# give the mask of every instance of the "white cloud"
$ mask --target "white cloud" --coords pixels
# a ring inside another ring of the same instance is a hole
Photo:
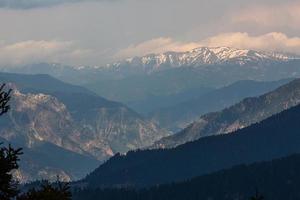
[[[198,47],[205,46],[215,47],[216,46],[226,46],[245,49],[250,49],[272,51],[281,51],[299,54],[300,56],[300,37],[289,37],[283,33],[273,32],[266,34],[256,36],[252,36],[247,33],[235,32],[233,33],[226,33],[213,36],[197,42],[185,42],[177,41],[171,38],[159,38],[143,42],[139,44],[130,46],[116,53],[113,60],[117,60],[135,56],[142,56],[151,53],[160,53],[168,51],[187,51]],[[70,41],[46,40],[30,40],[14,43],[10,43],[0,42],[0,66],[15,66],[42,62],[61,63],[78,66],[81,65],[98,65],[102,63],[103,56],[108,54],[106,51],[102,52],[96,49],[90,49],[80,48],[78,44]]]
[[[232,47],[250,49],[270,51],[280,51],[300,54],[300,37],[289,37],[283,33],[273,32],[257,36],[251,36],[247,33],[235,32],[237,33],[228,33],[222,34],[208,38],[199,43],[203,46],[228,46]]]
[[[171,38],[167,38],[161,37],[162,38],[158,38],[147,41],[141,43],[136,45],[132,45],[118,52],[115,57],[119,58],[123,58],[135,56],[141,56],[152,53],[160,53],[168,51],[184,51],[193,49],[199,47],[199,44],[193,42],[187,43],[176,41]]]
[[[0,46],[0,63],[2,66],[21,65],[34,63],[45,62],[61,62],[65,63],[72,62],[73,59],[79,59],[90,54],[89,50],[83,50],[75,47],[75,46],[72,42],[60,41],[42,41],[44,40],[38,41],[31,40],[29,41],[24,41],[16,43],[10,44],[6,44],[4,41]]]
[[[115,56],[121,59],[122,58],[135,56],[139,56],[151,53],[160,53],[168,51],[188,51],[195,48],[203,46],[214,47],[221,46],[225,46],[246,49],[260,50],[269,51],[279,51],[300,54],[300,37],[289,37],[283,33],[273,32],[261,35],[256,36],[252,36],[247,33],[237,32],[232,33],[226,33],[213,36],[197,42],[190,42],[188,43],[176,41],[170,38],[159,38],[150,40],[136,45],[132,45],[127,48],[120,51]]]

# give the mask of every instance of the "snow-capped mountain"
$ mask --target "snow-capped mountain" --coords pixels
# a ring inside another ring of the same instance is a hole
[[[177,52],[171,51],[158,54],[150,54],[140,57],[134,57],[125,59],[118,62],[108,64],[100,66],[82,66],[78,67],[74,66],[70,66],[54,63],[43,63],[14,68],[1,68],[1,71],[8,72],[32,74],[48,74],[68,82],[80,84],[85,84],[90,81],[101,78],[102,79],[118,79],[134,75],[147,74],[163,71],[169,69],[189,67],[201,68],[201,67],[214,65],[217,66],[227,65],[244,66],[256,67],[261,66],[266,66],[273,63],[286,62],[294,60],[300,60],[300,55],[295,55],[287,53],[270,52],[258,51],[246,49],[240,49],[228,47],[200,47],[190,51],[182,52]],[[86,82],[83,77],[88,77],[90,78]]]
[[[126,59],[126,60],[109,65],[106,66],[106,70],[108,68],[122,70],[122,68],[141,68],[149,72],[153,72],[162,70],[168,68],[173,68],[187,66],[196,66],[194,67],[205,66],[215,64],[228,64],[249,65],[255,65],[255,66],[272,62],[283,62],[295,59],[299,59],[300,56],[297,56],[285,53],[269,52],[256,51],[252,50],[244,49],[239,49],[227,47],[201,47],[185,52],[167,52],[159,54],[151,54],[141,57],[135,57]]]
[[[242,80],[272,81],[282,79],[300,77],[300,56],[296,56],[284,53],[266,52],[262,52],[251,50],[246,50],[223,47],[210,48],[206,47],[202,47],[186,52],[167,52],[159,54],[152,54],[141,57],[136,57],[124,60],[120,62],[97,67],[85,66],[78,68],[56,64],[42,63],[15,68],[10,68],[5,71],[9,72],[31,74],[48,74],[66,82],[76,85],[81,85],[108,99],[116,101],[123,102],[128,104],[146,100],[148,98],[175,95],[199,88],[219,88],[237,81]],[[137,109],[135,106],[131,108]]]

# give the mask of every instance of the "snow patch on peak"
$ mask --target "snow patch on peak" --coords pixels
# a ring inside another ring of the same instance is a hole
[[[217,64],[219,65],[226,64],[251,65],[255,67],[273,62],[283,62],[294,59],[300,59],[300,56],[294,56],[287,54],[283,53],[269,52],[258,51],[246,49],[240,49],[228,47],[200,47],[189,51],[183,52],[168,52],[157,54],[151,54],[141,57],[136,57],[125,59],[124,61],[115,63],[107,66],[107,67],[120,70],[123,69],[140,69],[144,70],[149,73],[154,71],[158,71],[163,69],[184,67],[187,66],[199,67],[208,65]]]

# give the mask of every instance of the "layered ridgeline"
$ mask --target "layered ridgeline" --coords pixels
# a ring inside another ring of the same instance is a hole
[[[14,90],[11,105],[12,109],[7,115],[1,116],[1,131],[0,136],[9,142],[20,144],[19,146],[28,148],[31,152],[36,150],[40,153],[44,143],[75,153],[85,156],[94,161],[90,164],[86,163],[87,168],[95,167],[95,160],[102,161],[118,152],[124,153],[131,150],[151,145],[155,141],[168,134],[140,116],[122,104],[106,100],[83,88],[67,84],[53,78],[47,75],[24,75],[0,73],[0,80],[9,84]],[[31,159],[32,165],[40,165],[39,170],[24,171],[24,177],[39,178],[44,177],[44,173],[52,171],[46,169],[62,161],[59,159],[49,159],[54,162],[47,165],[47,160],[42,161],[43,157],[26,155],[26,158]],[[61,163],[59,170],[63,171],[71,178],[78,178],[84,176],[83,172],[79,173],[75,171],[66,169]],[[76,165],[83,162],[77,159],[77,163],[73,161],[72,165]],[[44,154],[51,154],[56,151],[46,151],[45,149]],[[89,172],[84,169],[84,173]]]
[[[136,109],[135,105],[140,101],[150,98],[177,94],[187,90],[220,87],[227,85],[240,80],[252,80],[267,81],[276,80],[293,77],[298,77],[300,73],[299,65],[300,61],[298,57],[287,54],[261,52],[250,50],[244,50],[225,47],[213,48],[202,47],[186,52],[168,52],[160,54],[153,54],[141,57],[131,58],[121,62],[110,65],[103,69],[105,71],[109,70],[113,73],[118,74],[120,78],[116,81],[111,82],[109,88],[105,87],[106,80],[100,79],[93,83],[87,84],[88,87],[99,93],[104,95],[109,98],[121,101],[133,106],[132,108]]]
[[[50,74],[62,80],[82,85],[85,85],[99,94],[109,99],[120,101],[132,106],[133,110],[138,110],[142,112],[150,112],[147,99],[157,99],[158,102],[172,96],[185,93],[192,90],[205,91],[209,88],[221,87],[240,80],[248,80],[250,79],[263,81],[276,80],[293,77],[298,77],[300,73],[298,57],[289,54],[261,52],[250,50],[244,50],[225,47],[213,48],[207,48],[203,47],[186,52],[168,52],[160,54],[154,54],[127,59],[123,61],[101,67],[84,67],[74,68],[57,64],[40,64],[21,67],[14,69],[10,68],[5,70],[26,73],[45,73]],[[159,103],[158,105],[151,108],[153,109],[160,108]]]
[[[180,181],[231,167],[242,164],[249,164],[254,162],[265,161],[286,156],[295,153],[300,153],[300,136],[299,132],[300,124],[300,105],[289,109],[271,117],[261,122],[235,132],[231,134],[207,137],[170,149],[149,150],[130,152],[125,155],[116,155],[98,168],[84,179],[79,185],[83,184],[90,188],[110,186],[122,187],[135,186],[140,187],[154,185],[164,183]]]
[[[258,122],[284,110],[296,105],[300,104],[300,79],[297,79],[285,85],[284,85],[273,91],[258,97],[247,98],[236,104],[221,111],[203,115],[199,120],[193,123],[179,133],[162,139],[155,144],[155,147],[164,148],[168,148],[172,147],[207,136],[231,133],[231,132],[241,128],[246,127],[254,123]]]
[[[84,190],[78,190],[73,193],[73,200],[92,200],[96,199],[109,200],[170,200],[183,200],[207,199],[230,200],[235,199],[244,200],[248,200],[256,194],[256,192],[264,197],[264,199],[280,200],[294,200],[299,198],[300,192],[298,188],[300,183],[300,173],[299,169],[300,165],[300,155],[296,154],[287,157],[266,162],[262,162],[249,165],[244,165],[236,166],[231,169],[225,170],[191,179],[191,180],[174,184],[157,186],[145,190],[123,189],[99,189],[88,188]]]
[[[174,132],[178,132],[193,122],[198,120],[200,116],[206,113],[218,111],[230,106],[238,102],[247,97],[251,97],[258,96],[273,90],[291,81],[291,79],[284,79],[284,80],[268,82],[262,82],[247,80],[243,81],[239,81],[227,86],[214,90],[198,96],[191,97],[187,100],[177,104],[171,106],[158,109],[147,116],[161,126],[173,131]],[[194,93],[197,94],[196,90]]]

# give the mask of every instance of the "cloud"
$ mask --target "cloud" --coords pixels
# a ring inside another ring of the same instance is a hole
[[[44,40],[38,41],[31,40],[29,41],[24,41],[16,43],[11,44],[7,44],[3,42],[0,45],[0,64],[3,66],[13,66],[44,62],[59,63],[61,62],[66,63],[70,63],[74,60],[83,58],[83,57],[87,56],[91,53],[89,50],[85,50],[74,47],[76,46],[72,42],[60,41],[42,41]]]
[[[277,51],[294,53],[300,55],[300,37],[289,37],[283,33],[273,32],[261,35],[252,36],[247,33],[237,32],[232,33],[226,33],[213,36],[200,41],[192,42],[187,42],[177,41],[171,38],[165,38],[163,37],[146,41],[136,45],[132,45],[115,53],[111,52],[114,55],[113,60],[120,60],[128,57],[141,56],[152,53],[160,53],[168,51],[176,51],[180,52],[184,51],[188,51],[198,47],[205,46],[211,47],[224,46],[246,49],[262,50],[267,51]],[[96,48],[87,49],[72,41],[46,40],[29,40],[13,43],[0,42],[0,66],[6,67],[11,66],[17,66],[35,63],[45,62],[52,63],[61,63],[75,66],[86,65],[101,65],[103,58],[108,55],[108,52],[102,51]]]
[[[4,8],[21,9],[27,9],[41,7],[45,7],[57,5],[67,3],[85,2],[90,1],[102,1],[100,0],[0,0],[0,7]]]
[[[159,38],[150,40],[136,45],[132,45],[120,51],[116,55],[116,57],[121,59],[126,57],[139,56],[145,55],[151,53],[160,53],[168,51],[188,51],[198,47],[205,46],[210,47],[225,46],[244,49],[248,49],[268,51],[276,51],[294,53],[300,55],[300,37],[289,37],[283,33],[273,32],[261,35],[256,36],[252,36],[247,33],[237,32],[232,33],[226,33],[213,36],[197,42],[188,42],[188,43],[176,41],[171,38]]]
[[[281,27],[296,29],[300,30],[300,3],[294,3],[288,2],[290,3],[284,3],[272,5],[273,4],[254,6],[250,7],[241,10],[237,13],[231,15],[231,20],[233,24],[247,26],[259,26],[266,27],[270,28]]]
[[[259,50],[270,51],[279,51],[300,54],[300,37],[289,37],[283,33],[273,32],[257,36],[251,36],[247,33],[235,32],[237,33],[228,33],[222,34],[208,38],[199,43],[203,46],[227,46],[239,48]]]
[[[186,43],[173,40],[172,38],[168,38],[160,37],[162,38],[158,38],[143,42],[139,44],[135,45],[131,45],[128,47],[118,52],[115,56],[117,58],[123,58],[135,56],[141,56],[152,53],[160,53],[168,51],[184,51],[193,49],[199,47],[199,44],[195,42]]]

